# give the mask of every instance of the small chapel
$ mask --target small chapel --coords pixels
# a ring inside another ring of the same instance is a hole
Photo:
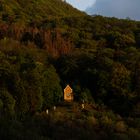
[[[64,90],[64,99],[65,101],[69,101],[70,102],[74,100],[73,89],[69,86],[71,85],[67,85]]]

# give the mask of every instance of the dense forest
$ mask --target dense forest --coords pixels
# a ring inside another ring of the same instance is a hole
[[[68,4],[59,0],[12,0],[12,2],[8,0],[1,0],[0,3],[0,136],[2,140],[61,140],[83,140],[87,139],[104,140],[140,140],[140,47],[140,22],[129,19],[122,19],[102,17],[98,15],[90,16],[85,13],[79,11]],[[70,103],[63,102],[63,90],[67,84],[70,84],[74,92],[74,102]],[[81,104],[84,99],[85,108],[81,110]],[[49,109],[49,114],[46,114],[46,109]],[[53,110],[53,106],[56,106],[56,110]]]

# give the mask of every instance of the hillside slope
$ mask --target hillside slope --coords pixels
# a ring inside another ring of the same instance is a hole
[[[124,20],[113,18],[108,18],[100,16],[89,16],[73,8],[69,5],[59,0],[0,0],[0,90],[0,137],[4,140],[44,140],[48,139],[53,140],[81,140],[85,139],[92,140],[106,140],[110,139],[115,140],[140,140],[140,22],[132,21],[128,19]],[[74,91],[74,103],[70,104],[63,102],[63,90],[68,83]],[[85,108],[81,110],[81,105],[84,101]],[[49,114],[45,114],[47,109],[49,109]]]
[[[1,0],[0,3],[0,16],[2,21],[5,21],[14,20],[15,22],[23,20],[22,21],[30,22],[31,21],[39,21],[43,20],[47,18],[54,17],[77,16],[81,16],[85,15],[85,14],[81,12],[74,8],[70,5],[65,2],[63,2],[60,0],[13,0],[12,2],[8,0]]]

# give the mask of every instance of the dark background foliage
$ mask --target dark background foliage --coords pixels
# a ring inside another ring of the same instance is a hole
[[[84,139],[123,139],[140,139],[140,88],[140,51],[139,47],[140,43],[140,22],[127,19],[108,18],[100,16],[89,16],[73,8],[66,3],[59,0],[13,0],[12,2],[7,0],[2,0],[0,3],[0,136],[4,139],[34,139]],[[68,83],[73,89],[75,102],[70,104],[63,103],[63,90]],[[84,101],[87,106],[85,110],[81,110],[80,105]],[[58,109],[56,112],[51,111],[54,104]],[[51,113],[48,117],[44,111],[50,109]]]

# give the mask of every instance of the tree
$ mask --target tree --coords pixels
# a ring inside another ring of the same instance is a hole
[[[21,77],[22,81],[21,79],[22,87],[22,93],[25,97],[25,99],[27,95],[27,97],[27,98],[29,105],[29,110],[34,113],[35,112],[39,110],[41,110],[43,101],[42,96],[42,92],[41,77],[40,70],[39,72],[34,61],[28,61],[30,60],[26,61],[27,62],[23,64],[25,65],[21,65]],[[28,94],[26,95],[25,96],[25,93]],[[21,96],[20,98],[22,98]]]
[[[4,115],[14,115],[15,111],[15,102],[16,102],[12,95],[6,90],[8,89],[2,88],[0,90],[0,98],[3,103],[3,108],[2,108]]]
[[[120,32],[116,31],[112,32],[111,32],[106,36],[108,41],[109,41],[109,43],[110,47],[114,47],[116,49],[122,49],[127,47],[131,45],[131,46],[135,44],[136,42],[135,41],[135,37],[131,34],[121,34]]]
[[[130,91],[131,78],[130,75],[131,74],[129,70],[128,69],[127,70],[125,66],[119,63],[115,63],[112,70],[111,80],[110,82],[111,86],[110,88],[112,91],[114,93],[120,95],[118,94],[122,95],[127,96]]]
[[[129,114],[133,107],[132,99],[133,99],[130,93],[131,93],[131,79],[130,75],[131,73],[128,69],[127,70],[125,66],[119,63],[115,63],[113,67],[111,77],[110,84],[110,88],[109,92],[110,94],[108,103],[111,108],[116,111],[122,115],[129,115]]]
[[[43,102],[43,106],[44,108],[49,107],[52,105],[57,104],[62,98],[63,94],[60,84],[60,80],[58,76],[54,67],[52,66],[48,66],[50,67],[46,68],[46,70],[44,70],[42,74],[43,74],[42,77],[43,75],[42,80],[42,86],[43,100],[44,98]]]

